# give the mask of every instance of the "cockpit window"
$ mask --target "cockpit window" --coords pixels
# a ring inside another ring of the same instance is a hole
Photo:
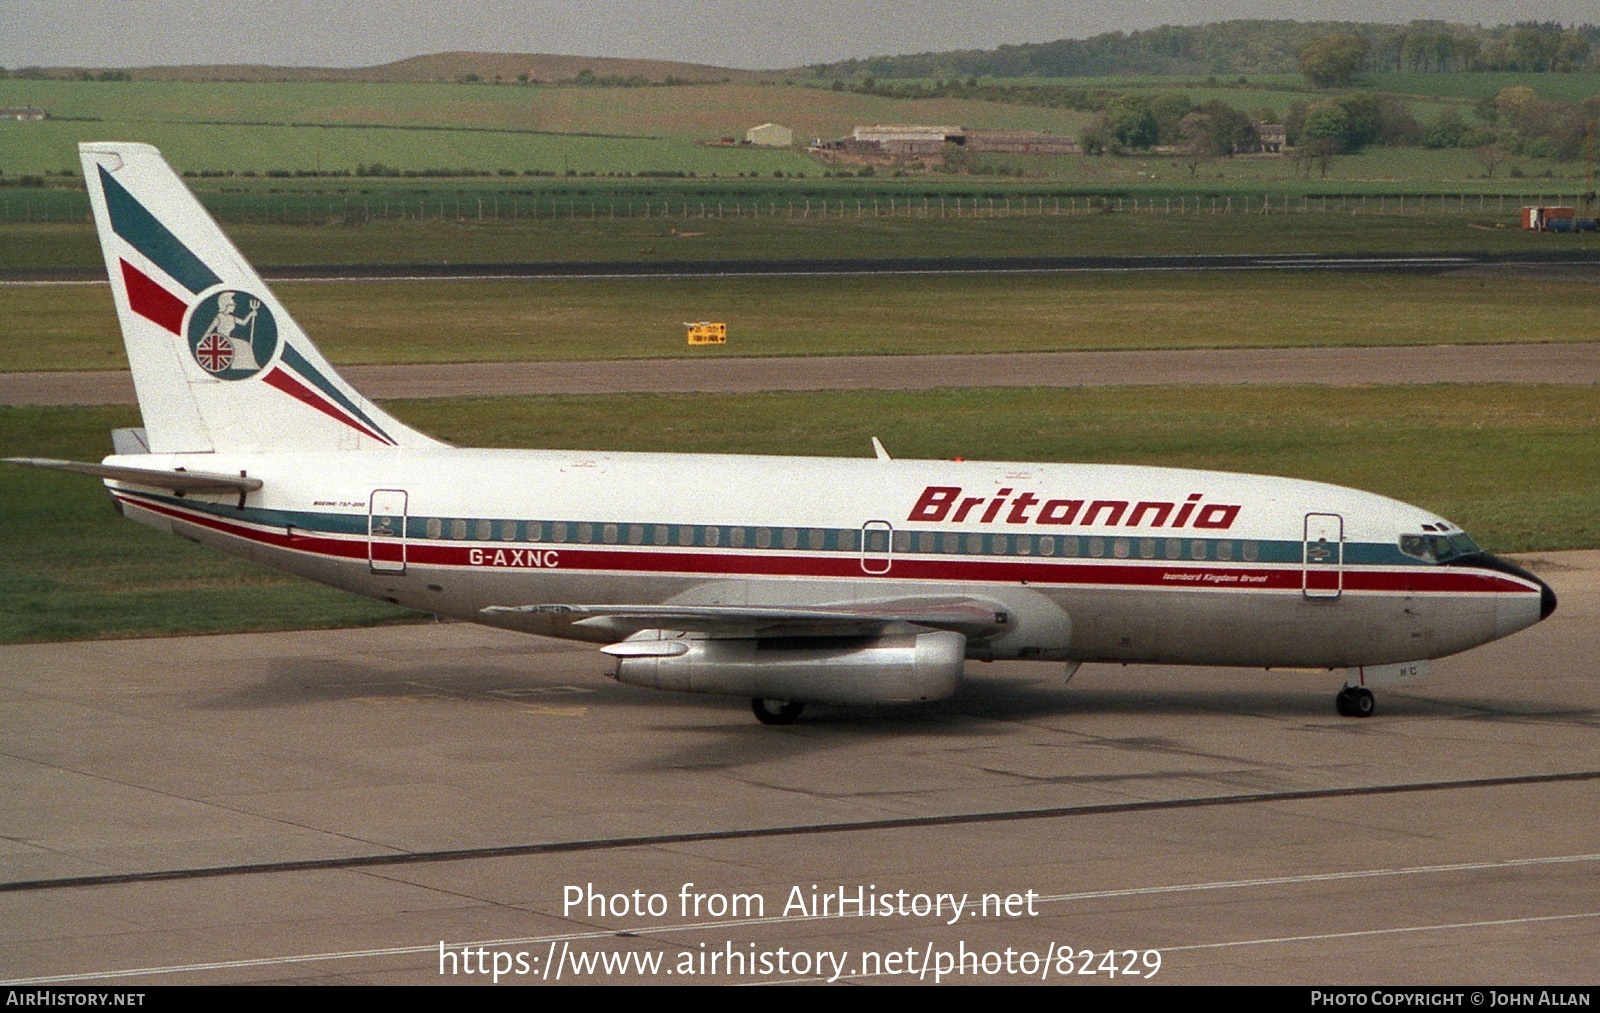
[[[1430,534],[1409,534],[1400,536],[1399,547],[1403,553],[1430,562],[1444,563],[1462,556],[1481,551],[1478,545],[1465,533],[1452,535]]]

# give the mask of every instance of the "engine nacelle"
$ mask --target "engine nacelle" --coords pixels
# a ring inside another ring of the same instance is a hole
[[[944,699],[955,693],[963,668],[966,638],[962,634],[946,631],[876,637],[782,637],[751,639],[691,639],[646,630],[628,640],[602,649],[619,659],[613,677],[622,683],[666,690],[731,695],[798,702],[824,702],[854,704],[915,702]]]

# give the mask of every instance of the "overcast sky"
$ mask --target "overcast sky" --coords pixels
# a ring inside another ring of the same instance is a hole
[[[668,59],[754,69],[776,68],[846,58],[1087,37],[1101,32],[1244,18],[1405,22],[1422,17],[1488,25],[1527,19],[1600,23],[1600,0],[1099,0],[721,0],[184,0],[0,0],[0,66],[71,66],[116,67],[162,64],[260,63],[305,66],[364,66],[422,54],[458,50]]]

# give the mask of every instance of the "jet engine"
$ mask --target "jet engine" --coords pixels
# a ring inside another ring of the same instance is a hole
[[[788,701],[856,704],[928,701],[947,698],[956,691],[962,671],[967,638],[958,632],[938,631],[869,637],[791,636],[738,639],[692,639],[675,632],[648,630],[601,650],[619,659],[613,677],[622,683],[666,690],[732,695]]]

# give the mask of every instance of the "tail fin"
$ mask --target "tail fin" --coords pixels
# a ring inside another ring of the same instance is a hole
[[[360,450],[439,445],[435,441],[403,425],[353,390],[332,368],[155,148],[145,144],[113,142],[80,144],[80,158],[152,453]]]

